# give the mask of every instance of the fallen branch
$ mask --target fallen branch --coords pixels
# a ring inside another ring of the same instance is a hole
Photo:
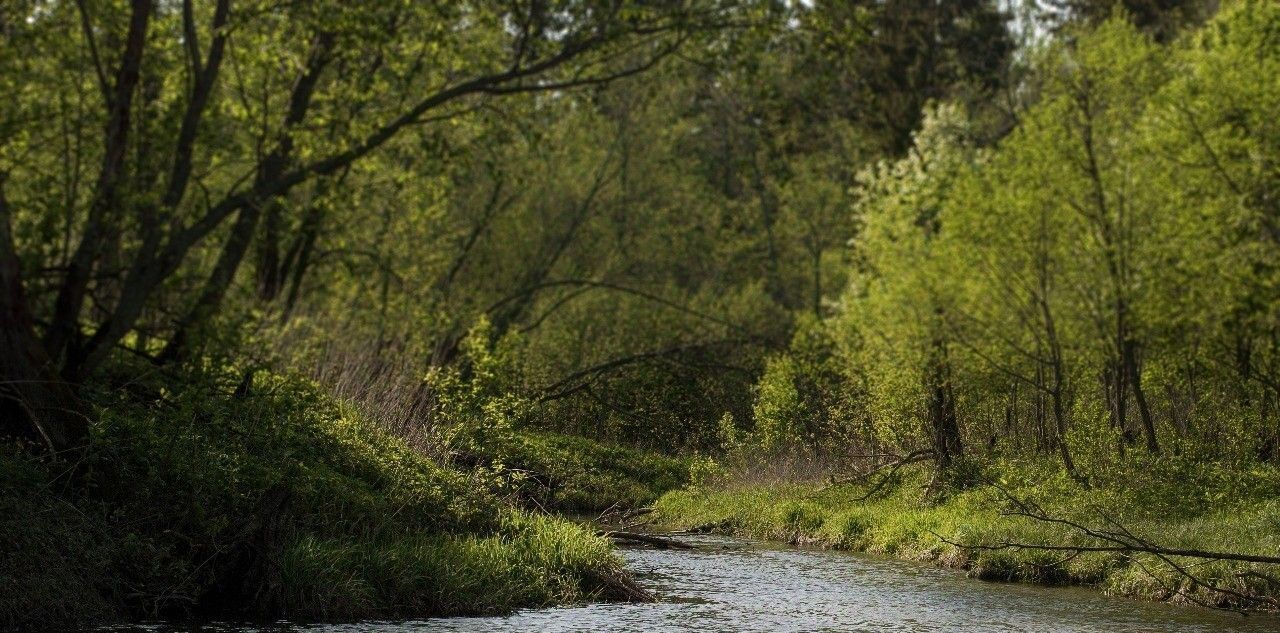
[[[635,542],[649,545],[661,549],[694,549],[693,545],[688,543],[664,537],[634,532],[607,530],[597,532],[597,536],[605,537],[623,541]]]
[[[1067,526],[1090,537],[1115,544],[1113,547],[1100,549],[1114,551],[1125,551],[1216,560],[1226,560],[1270,564],[1280,564],[1280,556],[1272,556],[1203,550],[1162,547],[1135,535],[1104,512],[1102,517],[1119,532],[1092,528],[1068,519],[1048,515],[1045,511],[1035,504],[1018,499],[1001,487],[1000,491],[1013,503],[1013,509],[1001,513],[1006,516],[1021,516],[1039,521]]]
[[[588,581],[595,585],[603,598],[627,602],[650,603],[658,601],[654,595],[640,586],[627,574],[620,570],[611,574],[589,569],[586,573]]]
[[[616,522],[625,524],[639,517],[654,513],[655,509],[651,507],[629,508],[622,507],[620,502],[615,502],[599,514],[594,521],[597,523],[609,523]]]

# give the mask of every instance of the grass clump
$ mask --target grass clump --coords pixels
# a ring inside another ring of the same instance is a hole
[[[603,589],[592,580],[599,573],[621,573],[619,564],[607,543],[578,526],[559,520],[509,512],[496,534],[482,536],[471,534],[419,534],[391,541],[338,540],[307,536],[292,543],[285,553],[283,565],[291,604],[308,605],[308,615],[327,619],[418,614],[457,615],[504,613],[521,606],[538,606],[578,601],[594,596]]]

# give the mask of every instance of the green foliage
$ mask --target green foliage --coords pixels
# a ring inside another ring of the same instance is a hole
[[[48,443],[82,453],[71,470],[17,452],[0,455],[2,513],[0,534],[17,547],[0,555],[0,625],[38,611],[73,624],[115,615],[173,615],[209,607],[219,591],[250,611],[323,615],[492,612],[591,596],[590,576],[618,571],[601,542],[575,527],[513,508],[582,512],[661,501],[672,516],[737,527],[750,534],[941,560],[990,578],[1097,583],[1146,593],[1159,583],[1107,555],[1060,564],[1034,552],[963,553],[934,535],[1060,538],[1023,523],[993,528],[992,479],[1071,510],[1086,498],[1187,543],[1269,548],[1272,534],[1232,541],[1228,527],[1266,525],[1280,475],[1280,5],[1262,0],[1210,2],[1053,0],[1076,11],[1059,32],[1018,24],[1032,36],[1015,51],[1003,3],[987,0],[932,2],[701,0],[690,2],[138,2],[21,2],[1,12],[0,67],[0,436],[30,437],[92,417],[92,434]],[[718,491],[749,465],[810,479],[930,450],[943,471],[894,474],[891,493],[865,505],[803,484]],[[250,598],[224,586],[256,546],[280,555]],[[81,598],[39,611],[60,586]],[[918,508],[909,488],[927,487],[932,507]]]
[[[713,485],[722,481],[726,475],[725,469],[711,457],[695,455],[690,460],[688,485],[690,489],[698,489],[709,485]]]
[[[491,341],[491,324],[483,318],[462,341],[459,362],[431,370],[424,383],[434,396],[435,433],[440,435],[456,463],[477,467],[477,476],[488,477],[490,485],[536,507],[571,512],[602,511],[616,504],[625,507],[638,507],[685,483],[688,469],[685,460],[623,446],[602,443],[585,437],[536,430],[539,408],[518,389],[519,365],[513,334],[495,343]]]
[[[802,434],[799,424],[803,418],[800,397],[795,385],[795,370],[793,362],[787,357],[770,358],[757,387],[757,397],[753,412],[756,425],[754,440],[766,451],[774,452],[801,442]]]
[[[857,410],[850,410],[849,402],[858,398],[858,385],[850,383],[842,370],[830,326],[812,317],[804,317],[799,320],[788,350],[783,354],[768,358],[762,376],[757,384],[753,412],[755,425],[752,440],[755,446],[774,454],[790,451],[833,453],[846,449],[856,438],[857,429],[852,426],[859,418]]]
[[[532,413],[532,404],[515,389],[516,370],[509,338],[493,343],[491,324],[483,317],[460,342],[460,361],[453,365],[431,368],[424,381],[424,387],[430,390],[435,400],[432,415],[443,423],[437,432],[442,434],[448,447],[470,461],[483,454],[491,464],[500,468],[517,441],[515,434],[517,428],[526,425]]]
[[[514,482],[517,493],[528,496],[544,508],[571,513],[599,512],[615,506],[623,508],[638,508],[650,503],[663,493],[680,487],[690,480],[694,461],[592,440],[584,437],[542,432],[520,432],[506,456],[506,464],[517,473],[525,473],[533,481]]]
[[[843,349],[867,386],[864,405],[874,426],[873,440],[893,445],[906,443],[927,430],[925,403],[937,342],[952,338],[945,319],[955,289],[946,282],[949,269],[938,236],[950,227],[942,213],[954,182],[979,160],[966,134],[967,124],[961,111],[953,106],[939,106],[928,113],[912,153],[897,161],[883,161],[861,173],[857,214],[863,224],[857,244],[861,272],[848,289],[842,305]]]
[[[249,398],[225,395],[230,382],[161,385],[157,400],[99,400],[103,417],[96,428],[90,485],[106,493],[110,501],[138,508],[167,508],[159,514],[172,525],[176,518],[192,518],[192,530],[211,535],[227,525],[203,523],[206,515],[221,521],[250,514],[257,499],[273,486],[285,485],[295,493],[293,507],[303,516],[324,521],[324,526],[378,534],[386,520],[397,526],[402,521],[432,530],[485,529],[494,503],[474,494],[465,475],[442,467],[376,429],[311,384],[289,377],[262,373],[253,381]],[[116,480],[139,482],[136,490],[107,485]],[[387,517],[370,522],[368,517]]]
[[[1137,27],[1161,41],[1168,41],[1176,37],[1183,28],[1200,24],[1217,10],[1219,2],[1204,0],[1049,0],[1046,4],[1058,26],[1077,24],[1095,24],[1117,17],[1130,21]]]
[[[929,113],[909,156],[863,171],[854,208],[863,226],[856,241],[858,269],[841,305],[841,355],[855,385],[866,384],[864,408],[877,441],[907,450],[930,441],[935,387],[941,377],[970,450],[993,455],[1057,454],[1072,475],[1107,477],[1117,454],[1169,453],[1241,468],[1280,457],[1273,415],[1275,241],[1266,229],[1273,211],[1275,115],[1280,107],[1273,80],[1278,48],[1272,36],[1280,17],[1273,3],[1233,2],[1195,35],[1161,47],[1124,19],[1111,19],[1068,40],[1051,41],[1035,53],[1037,101],[1021,115],[1019,125],[995,146],[976,148],[970,122],[956,106],[942,105]]]

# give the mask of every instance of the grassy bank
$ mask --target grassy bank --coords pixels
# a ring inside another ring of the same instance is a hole
[[[1093,552],[1071,555],[1058,551],[1013,548],[973,549],[955,544],[991,546],[1004,543],[1083,545],[1095,544],[1070,529],[1022,517],[1001,516],[1008,499],[994,486],[982,485],[949,494],[942,501],[923,503],[920,496],[928,477],[923,466],[868,501],[859,500],[868,492],[863,485],[827,486],[821,483],[751,482],[728,480],[664,495],[656,504],[660,520],[671,528],[700,527],[718,532],[768,540],[887,555],[966,570],[971,576],[989,580],[1096,586],[1111,594],[1177,602],[1197,602],[1226,607],[1246,606],[1240,599],[1193,584],[1151,555]],[[990,467],[992,479],[1021,499],[1033,500],[1054,515],[1098,526],[1104,512],[1135,533],[1167,547],[1277,555],[1280,551],[1280,492],[1274,472],[1235,473],[1195,467],[1171,460],[1154,460],[1141,469],[1098,477],[1088,490],[1057,474],[1052,467],[1008,463]],[[1280,587],[1253,573],[1264,570],[1248,563],[1187,561],[1197,576],[1229,589],[1251,595],[1280,596]]]
[[[97,413],[91,447],[73,463],[38,461],[14,446],[0,448],[0,609],[0,628],[70,626],[124,619],[198,616],[336,618],[486,613],[609,595],[622,571],[608,544],[568,521],[532,515],[512,505],[492,472],[461,470],[439,464],[381,432],[310,383],[263,373],[247,384],[234,374],[216,374],[199,378],[105,380],[91,392]],[[148,375],[134,367],[120,375]]]

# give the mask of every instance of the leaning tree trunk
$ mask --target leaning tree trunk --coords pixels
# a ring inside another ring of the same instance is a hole
[[[217,261],[200,294],[188,312],[177,324],[173,335],[158,357],[161,362],[168,363],[182,360],[187,351],[191,330],[204,323],[208,317],[216,313],[231,285],[245,253],[248,249],[260,216],[260,207],[251,203],[240,210]]]
[[[1142,387],[1140,370],[1138,366],[1136,343],[1132,340],[1126,340],[1124,346],[1123,362],[1129,378],[1129,384],[1133,391],[1139,410],[1148,452],[1152,454],[1158,454],[1160,450],[1153,419]]]

